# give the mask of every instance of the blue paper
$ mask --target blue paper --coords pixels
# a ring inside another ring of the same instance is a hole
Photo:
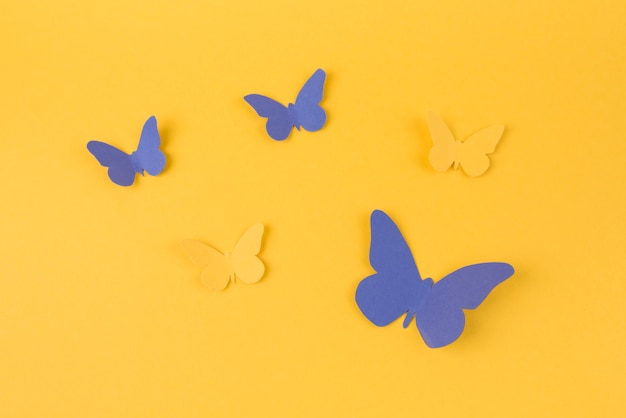
[[[129,155],[122,151],[108,144],[98,141],[92,141],[88,142],[87,147],[101,165],[109,168],[108,171],[109,178],[115,183],[122,186],[129,186],[133,184],[136,173],[144,175],[144,171],[153,176],[157,175],[163,171],[166,161],[164,153],[159,149],[160,143],[160,137],[157,127],[156,118],[152,115],[145,123],[142,130],[138,146],[136,151]]]
[[[399,229],[388,215],[382,211],[376,209],[371,216],[371,230],[370,263],[377,273],[362,280],[356,289],[356,302],[363,314],[373,323],[378,326],[385,326],[406,314],[403,325],[406,329],[414,316],[418,330],[426,344],[432,348],[443,347],[455,341],[462,333],[465,323],[465,316],[463,309],[476,309],[495,287],[514,273],[513,267],[506,263],[485,263],[466,266],[451,273],[434,284],[430,277],[422,280],[411,252]]]
[[[262,95],[254,94],[247,95],[243,98],[252,106],[259,116],[267,118],[266,129],[270,137],[278,141],[282,141],[288,137],[293,127],[299,130],[301,127],[310,132],[318,131],[324,126],[326,119],[326,113],[319,105],[323,96],[325,73],[322,69],[318,69],[307,81],[298,94],[294,105],[289,103],[287,107],[272,99]]]

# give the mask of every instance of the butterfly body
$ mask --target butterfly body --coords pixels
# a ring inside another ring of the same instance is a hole
[[[87,147],[90,152],[98,161],[103,166],[108,167],[108,174],[110,179],[115,183],[122,186],[129,186],[133,184],[136,174],[144,175],[145,172],[153,176],[160,174],[164,169],[166,161],[164,153],[159,149],[160,145],[160,136],[157,128],[156,119],[153,115],[145,123],[140,138],[137,150],[128,154],[106,143],[98,141],[92,141],[88,142]]]
[[[325,72],[319,68],[307,81],[300,91],[294,103],[290,103],[286,106],[268,97],[257,94],[246,95],[243,99],[252,106],[259,116],[267,118],[266,131],[271,138],[278,141],[282,141],[288,137],[293,127],[300,131],[301,127],[310,132],[317,131],[324,126],[326,119],[326,114],[319,104],[322,100],[325,77]]]
[[[355,298],[358,306],[367,319],[378,326],[386,326],[404,315],[403,327],[407,328],[414,317],[420,335],[429,347],[438,348],[454,342],[461,334],[464,328],[465,320],[463,309],[475,309],[497,285],[513,274],[513,267],[506,263],[486,263],[470,265],[457,270],[435,283],[431,278],[422,279],[407,244],[394,222],[382,211],[377,210],[372,213],[371,220],[372,236],[370,250],[370,263],[377,273],[362,280],[357,287]]]
[[[301,124],[299,120],[297,109],[295,105],[296,104],[289,103],[287,107],[289,114],[290,121],[295,128],[299,131],[301,127]]]
[[[493,152],[503,133],[504,125],[492,125],[475,133],[462,142],[456,139],[444,121],[436,114],[429,112],[428,117],[428,123],[433,143],[433,147],[429,154],[429,160],[434,170],[442,172],[447,170],[452,166],[456,170],[460,165],[468,175],[473,177],[481,175],[488,169],[490,162],[487,155]]]
[[[264,229],[263,224],[255,224],[245,232],[235,246],[232,252],[222,253],[216,249],[199,241],[191,239],[182,240],[181,244],[195,264],[203,268],[201,280],[204,285],[211,290],[223,290],[230,282],[234,282],[236,277],[247,284],[257,283],[262,277],[265,269],[263,262],[257,256],[260,251],[261,242]]]
[[[429,278],[419,281],[413,281],[411,284],[417,288],[412,292],[410,292],[412,300],[408,307],[403,323],[403,328],[408,328],[412,319],[415,317],[421,306],[423,301],[427,299],[432,289],[433,281],[431,278]]]

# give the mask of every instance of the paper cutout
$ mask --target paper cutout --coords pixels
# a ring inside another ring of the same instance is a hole
[[[433,168],[437,171],[442,172],[448,170],[452,164],[456,170],[460,164],[466,174],[473,177],[483,174],[488,168],[490,163],[487,155],[493,152],[503,133],[504,125],[492,125],[473,134],[463,142],[457,141],[449,128],[441,118],[432,112],[428,112],[428,123],[433,143],[433,147],[429,154],[429,160]]]
[[[389,216],[381,210],[374,210],[371,216],[371,230],[370,263],[377,273],[362,280],[356,290],[356,302],[361,311],[371,322],[380,327],[385,326],[406,314],[402,327],[407,328],[414,316],[418,330],[426,344],[432,348],[439,348],[454,342],[461,334],[464,328],[465,320],[464,309],[474,309],[480,305],[493,288],[513,274],[514,270],[511,265],[504,263],[485,263],[466,266],[451,273],[434,284],[430,277],[422,280],[409,247],[398,228]]]
[[[251,105],[259,116],[267,118],[266,130],[270,137],[277,141],[281,141],[287,138],[295,126],[299,131],[301,127],[310,132],[318,131],[324,126],[326,119],[326,113],[318,104],[322,101],[325,78],[325,72],[319,68],[307,81],[298,94],[294,105],[290,102],[287,107],[268,97],[256,94],[247,95],[243,98]]]
[[[123,186],[129,186],[133,184],[136,173],[144,175],[144,171],[153,176],[160,174],[164,169],[166,160],[163,152],[159,149],[160,143],[160,136],[157,127],[156,117],[152,116],[145,122],[142,130],[137,150],[129,155],[122,151],[108,144],[98,141],[92,141],[88,142],[87,147],[89,151],[98,161],[103,166],[108,167],[108,176],[114,183]]]
[[[201,276],[202,283],[211,290],[223,290],[232,279],[233,283],[236,276],[246,284],[252,284],[257,282],[262,278],[265,268],[263,263],[257,256],[260,250],[264,226],[260,224],[255,224],[244,233],[235,246],[232,252],[223,254],[216,249],[199,241],[191,239],[182,240],[181,244],[194,263],[203,269]]]

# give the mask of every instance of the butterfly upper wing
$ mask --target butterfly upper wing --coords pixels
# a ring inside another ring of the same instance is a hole
[[[443,172],[449,169],[451,165],[455,162],[458,144],[456,140],[449,128],[441,118],[433,112],[429,112],[427,117],[429,129],[433,142],[433,146],[430,151],[429,156],[429,160],[433,168],[437,171]]]
[[[357,304],[364,315],[373,323],[378,326],[385,326],[392,322],[411,309],[418,300],[420,287],[422,282],[410,250],[399,229],[387,214],[379,210],[375,210],[371,216],[371,230],[370,263],[377,273],[362,280],[358,285],[355,296]]]
[[[513,267],[506,263],[483,263],[464,267],[450,274],[434,284],[429,295],[419,307],[416,313],[416,325],[423,339],[430,348],[437,348],[450,344],[460,336],[464,328],[465,320],[463,309],[474,309],[480,305],[487,296],[496,286],[514,273]]]
[[[323,97],[325,77],[325,73],[322,69],[318,69],[306,82],[300,91],[296,99],[294,107],[297,116],[298,122],[306,131],[313,132],[319,130],[324,126],[326,119],[326,113],[319,104]]]
[[[202,283],[211,290],[221,290],[226,287],[232,274],[232,269],[227,257],[214,248],[196,240],[190,239],[184,239],[181,244],[194,263],[203,269],[201,277]]]
[[[89,141],[87,147],[89,151],[98,161],[103,166],[108,167],[108,177],[115,183],[122,186],[129,186],[133,184],[136,175],[131,156],[112,146],[103,142],[97,141]]]
[[[144,170],[153,176],[157,175],[162,172],[165,166],[166,160],[164,153],[159,149],[161,140],[157,127],[157,122],[155,117],[151,116],[145,123],[142,130],[139,143],[137,150],[133,155],[135,159],[139,169]]]
[[[255,224],[246,231],[239,240],[231,254],[233,269],[237,277],[245,283],[250,284],[258,282],[263,276],[265,269],[263,262],[256,256],[260,251],[262,238],[265,227],[261,224]]]
[[[486,155],[493,152],[503,133],[504,129],[504,125],[493,125],[479,131],[472,135],[463,142],[460,148],[458,158],[463,169],[469,176],[478,176],[484,173],[489,166],[489,159]]]
[[[251,94],[244,97],[244,100],[250,104],[259,116],[267,118],[266,130],[271,138],[278,141],[282,141],[288,137],[294,125],[294,122],[287,107],[276,101],[265,96],[255,94]]]

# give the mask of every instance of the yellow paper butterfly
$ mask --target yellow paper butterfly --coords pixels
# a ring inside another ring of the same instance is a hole
[[[204,269],[201,275],[202,283],[211,290],[223,290],[232,279],[233,282],[236,276],[246,284],[252,284],[257,282],[262,278],[265,268],[264,263],[256,256],[260,251],[262,237],[265,227],[261,224],[255,224],[248,229],[239,240],[231,253],[223,254],[214,248],[199,241],[191,239],[182,240],[181,244],[195,264]]]
[[[433,147],[429,154],[429,160],[433,168],[437,171],[442,172],[448,170],[453,163],[456,170],[460,164],[467,175],[474,177],[483,174],[489,166],[489,159],[486,155],[493,152],[503,133],[504,125],[493,125],[475,133],[462,142],[456,140],[449,128],[441,118],[432,112],[428,113],[428,125],[433,141]]]

